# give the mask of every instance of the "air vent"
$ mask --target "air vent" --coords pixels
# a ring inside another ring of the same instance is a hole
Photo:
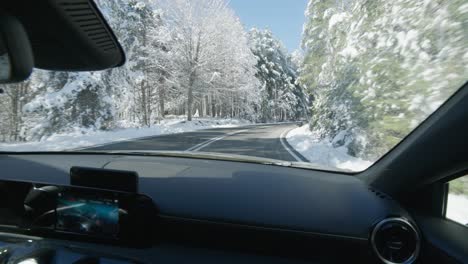
[[[375,253],[382,262],[388,264],[407,264],[414,263],[419,255],[420,247],[420,236],[416,228],[407,220],[403,218],[395,217],[397,218],[387,218],[378,223],[373,230],[371,236],[371,244]]]
[[[117,49],[117,46],[113,39],[110,35],[106,27],[98,16],[94,9],[90,4],[88,0],[65,0],[60,3],[60,5],[65,12],[70,16],[75,24],[81,29],[83,33],[87,35],[91,41],[93,41],[96,46],[104,51],[109,51]]]
[[[372,188],[370,188],[368,189],[378,197],[382,199],[386,199],[391,200],[393,199],[389,196],[379,191]]]

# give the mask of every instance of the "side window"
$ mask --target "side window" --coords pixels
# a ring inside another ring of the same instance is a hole
[[[449,182],[449,191],[447,203],[447,207],[446,216],[447,218],[464,225],[468,225],[468,175],[461,177],[456,179]]]

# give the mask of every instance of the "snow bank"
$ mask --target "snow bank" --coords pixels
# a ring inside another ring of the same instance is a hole
[[[468,224],[468,197],[464,195],[449,194],[448,196],[447,209],[446,216],[450,219],[459,223],[464,224],[462,225]]]
[[[233,127],[250,124],[249,121],[233,119],[198,119],[188,122],[181,119],[170,119],[168,120],[163,120],[160,124],[144,128],[123,128],[110,131],[94,131],[81,129],[68,133],[53,135],[44,140],[36,142],[14,143],[0,143],[0,151],[58,151],[69,150],[114,142],[134,139],[144,137],[178,133],[187,132],[211,128],[224,128]]]
[[[291,130],[286,137],[289,144],[312,163],[319,164],[328,167],[356,171],[361,171],[366,169],[372,165],[372,162],[364,160],[348,155],[346,147],[342,147],[334,148],[331,142],[320,140],[318,138],[314,133],[310,131],[308,125],[304,125],[304,126]]]

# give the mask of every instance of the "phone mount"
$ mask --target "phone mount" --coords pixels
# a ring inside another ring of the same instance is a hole
[[[97,168],[77,167],[72,167],[70,170],[70,181],[71,185],[78,186],[119,191],[133,193],[138,193],[138,175],[135,171],[130,171],[114,170]]]

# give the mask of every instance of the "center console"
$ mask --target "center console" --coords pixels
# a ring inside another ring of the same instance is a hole
[[[120,191],[114,182],[114,190],[96,188],[105,186],[86,187],[87,179],[93,179],[88,175],[80,175],[80,180],[74,180],[76,186],[63,186],[29,182],[9,181],[0,181],[0,193],[3,197],[0,201],[0,231],[13,231],[17,233],[29,235],[44,235],[52,237],[98,242],[102,242],[133,247],[142,247],[151,245],[153,229],[157,226],[158,218],[158,209],[151,199],[132,190]],[[93,174],[99,179],[99,171],[86,171]]]

